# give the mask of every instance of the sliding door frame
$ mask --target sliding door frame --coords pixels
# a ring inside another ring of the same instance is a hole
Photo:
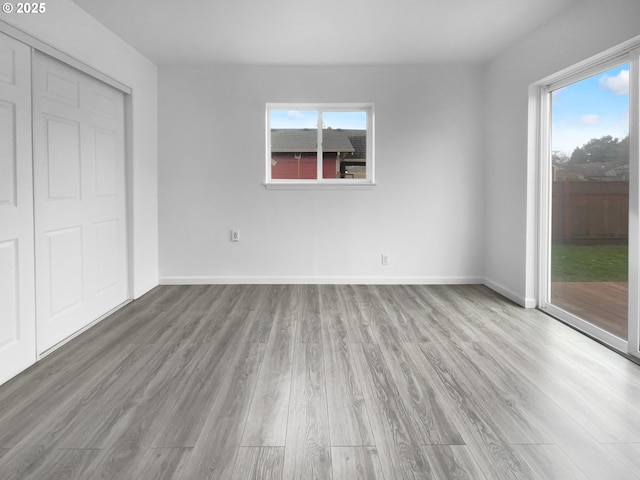
[[[639,137],[640,93],[640,36],[541,80],[530,86],[529,93],[530,116],[529,135],[531,141],[529,151],[535,163],[537,180],[537,221],[536,302],[539,309],[580,330],[619,351],[640,358],[640,168],[638,164],[640,157]],[[628,297],[628,342],[550,303],[551,192],[551,95],[553,91],[584,79],[623,63],[629,63],[630,75],[630,103],[629,124],[630,146],[629,218]]]
[[[627,353],[640,359],[640,164],[640,47],[629,52],[630,83],[629,88],[630,103],[629,122],[630,157],[629,215],[629,281],[628,285],[629,297],[628,326],[628,340]]]

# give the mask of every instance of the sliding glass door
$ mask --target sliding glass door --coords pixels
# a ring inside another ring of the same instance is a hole
[[[629,65],[624,63],[555,90],[551,94],[551,139],[552,161],[551,188],[550,303],[601,331],[627,341],[628,285],[629,151]]]
[[[638,236],[638,103],[636,71],[638,67],[636,51],[577,68],[574,73],[564,71],[557,79],[541,87],[539,96],[541,132],[539,136],[541,175],[540,271],[541,275],[539,305],[541,309],[623,352],[638,355]]]

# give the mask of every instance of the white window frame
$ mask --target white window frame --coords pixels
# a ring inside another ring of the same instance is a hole
[[[536,172],[537,182],[537,223],[536,302],[538,308],[625,354],[640,358],[640,270],[639,266],[640,238],[640,174],[638,160],[640,156],[640,97],[640,36],[532,84],[529,89],[529,163],[531,170]],[[628,316],[628,341],[622,340],[550,304],[549,264],[549,249],[551,212],[550,191],[551,187],[550,168],[551,163],[550,144],[550,98],[553,91],[621,63],[629,63],[630,73],[630,116],[629,121],[630,155],[629,237]]]
[[[374,121],[374,103],[267,103],[265,115],[266,134],[265,151],[265,187],[269,189],[320,189],[324,188],[333,189],[369,187],[375,186]],[[272,162],[271,157],[271,136],[270,113],[275,110],[306,111],[316,111],[318,115],[317,124],[318,139],[317,156],[317,174],[316,179],[271,179]],[[322,178],[323,159],[322,144],[322,113],[327,112],[359,112],[357,111],[367,112],[366,164],[366,178],[362,179],[349,178],[329,179]]]

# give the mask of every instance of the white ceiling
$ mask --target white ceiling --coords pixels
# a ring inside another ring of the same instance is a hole
[[[438,62],[482,62],[489,59],[512,42],[532,31],[578,0],[72,0],[78,5],[157,64],[178,63],[234,63],[296,65],[388,64]]]

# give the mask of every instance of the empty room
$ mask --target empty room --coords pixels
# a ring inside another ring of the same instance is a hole
[[[57,0],[29,3],[7,0],[0,16],[0,480],[205,479],[498,479],[640,479],[640,2],[633,0],[289,1]]]

